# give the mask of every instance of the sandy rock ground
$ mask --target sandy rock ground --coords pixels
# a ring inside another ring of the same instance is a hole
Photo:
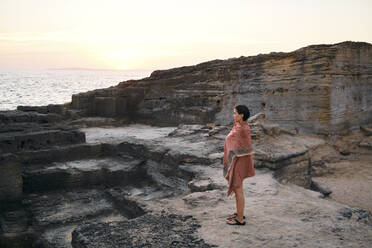
[[[244,180],[244,190],[246,199],[245,212],[247,224],[243,226],[230,226],[225,223],[226,217],[235,211],[235,199],[230,199],[226,197],[227,186],[221,175],[221,165],[217,163],[210,165],[200,165],[190,164],[190,169],[186,163],[182,168],[191,171],[196,175],[193,180],[194,192],[176,194],[164,199],[147,202],[148,210],[155,212],[164,212],[181,216],[193,216],[200,224],[196,234],[209,245],[221,247],[354,247],[368,247],[372,242],[372,221],[367,209],[371,209],[371,200],[368,188],[371,184],[371,155],[355,155],[343,156],[337,151],[328,145],[319,143],[316,149],[312,151],[312,157],[317,168],[314,179],[328,187],[334,192],[326,199],[321,193],[305,189],[293,184],[281,184],[274,178],[273,171],[266,168],[256,169],[256,176]],[[185,145],[183,139],[180,144],[174,142],[174,146],[184,145],[186,150],[193,150]],[[171,130],[161,130],[158,136],[164,136],[163,131],[167,132]],[[94,132],[94,136],[100,136],[104,133]]]
[[[328,187],[333,192],[327,199],[339,202],[354,207],[358,207],[366,209],[372,212],[372,195],[371,191],[372,187],[372,155],[349,155],[346,160],[330,163],[326,163],[325,165],[329,170],[331,172],[317,177],[313,177],[314,181],[320,182]]]
[[[184,215],[191,215],[200,221],[199,235],[209,244],[214,244],[220,247],[368,247],[368,243],[372,243],[372,226],[358,220],[360,216],[357,209],[350,208],[344,205],[322,199],[320,193],[304,189],[293,184],[283,185],[278,183],[272,176],[271,172],[265,169],[259,169],[256,176],[245,180],[244,186],[246,201],[245,212],[247,224],[243,226],[230,226],[225,223],[225,218],[235,211],[235,199],[228,199],[225,195],[225,190],[215,190],[193,193],[187,196],[161,200],[158,205],[159,209],[164,209]],[[211,177],[217,179],[219,169],[215,168],[216,175]]]
[[[371,197],[369,190],[372,176],[371,164],[372,156],[370,152],[356,154],[343,141],[336,147],[328,144],[320,137],[282,135],[263,138],[259,148],[267,148],[266,157],[277,156],[281,148],[286,147],[285,156],[297,149],[309,151],[314,180],[334,192],[328,197],[324,198],[323,194],[290,183],[280,184],[275,173],[278,168],[256,167],[256,176],[244,180],[246,226],[231,226],[226,224],[226,217],[235,211],[235,199],[226,198],[227,185],[222,176],[221,161],[223,154],[222,144],[227,130],[220,127],[212,129],[196,125],[173,128],[150,127],[143,124],[117,128],[84,128],[88,147],[96,151],[97,147],[108,153],[109,157],[78,157],[71,161],[34,165],[25,171],[30,185],[39,185],[40,174],[46,182],[55,183],[56,192],[35,192],[28,194],[25,203],[32,216],[33,227],[40,229],[38,233],[42,236],[38,241],[39,247],[158,247],[350,247],[370,247],[372,240]],[[20,213],[8,212],[4,226],[11,230],[28,225],[13,220],[28,213],[21,209]],[[128,184],[116,182],[127,175]],[[143,180],[139,185],[132,185],[131,179]],[[76,186],[65,192],[64,187],[72,184]],[[361,137],[352,142],[359,143],[366,137]],[[359,149],[356,144],[352,149]],[[292,179],[294,174],[288,173]],[[87,187],[84,191],[80,186]]]

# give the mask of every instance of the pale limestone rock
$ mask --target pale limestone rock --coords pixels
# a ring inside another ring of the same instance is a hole
[[[278,124],[274,124],[265,123],[261,124],[261,125],[265,134],[267,134],[267,135],[275,137],[280,135],[280,128]]]
[[[212,190],[213,187],[212,182],[209,178],[208,180],[202,180],[190,181],[188,184],[189,189],[190,187],[191,192],[201,192],[209,190]]]
[[[359,146],[362,147],[372,149],[372,136],[370,136],[365,138],[360,142]]]
[[[360,129],[368,136],[372,136],[372,127],[370,126],[361,126]]]
[[[263,55],[211,61],[195,65],[154,72],[147,78],[122,82],[116,86],[73,95],[71,106],[87,116],[95,116],[114,117],[148,124],[167,125],[212,123],[225,125],[233,122],[232,111],[235,104],[246,104],[253,114],[264,113],[267,120],[286,126],[298,128],[300,133],[334,134],[343,134],[362,125],[370,123],[372,119],[372,87],[370,74],[372,70],[372,44],[360,42],[343,42],[337,44],[308,46],[289,53],[272,53]]]
[[[189,206],[190,207],[196,207],[201,205],[212,207],[210,206],[214,206],[220,202],[224,201],[224,194],[219,190],[209,190],[211,191],[199,192],[195,192],[188,195],[182,198],[184,200],[185,204]]]

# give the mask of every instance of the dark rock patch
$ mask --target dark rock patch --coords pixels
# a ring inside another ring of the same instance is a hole
[[[22,199],[22,187],[23,183],[21,175],[22,167],[20,162],[18,158],[13,154],[1,154],[0,157],[0,201],[2,206],[0,206],[0,211],[10,201],[16,201]]]
[[[160,213],[162,214],[147,214],[134,219],[124,221],[108,223],[94,223],[81,226],[73,231],[72,236],[72,246],[75,248],[91,248],[98,247],[102,248],[117,247],[130,247],[134,248],[145,247],[157,247],[161,248],[166,247],[202,247],[200,248],[217,247],[206,243],[196,235],[196,231],[200,226],[193,216],[183,216],[172,214]]]

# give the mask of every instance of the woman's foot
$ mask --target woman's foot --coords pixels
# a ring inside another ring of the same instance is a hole
[[[227,217],[228,220],[233,219],[235,219],[237,217],[237,213],[233,213],[233,214]],[[243,216],[243,220],[244,219],[247,217]]]
[[[231,219],[226,222],[227,224],[232,225],[244,225],[247,223],[244,221],[239,221],[238,219],[234,218],[235,219]]]

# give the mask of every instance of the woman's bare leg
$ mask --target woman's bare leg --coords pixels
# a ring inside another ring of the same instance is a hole
[[[238,188],[237,188],[234,190],[236,195],[236,203],[237,215],[236,219],[240,222],[243,222],[244,220],[243,218],[244,214],[245,202],[243,188],[242,186]]]

